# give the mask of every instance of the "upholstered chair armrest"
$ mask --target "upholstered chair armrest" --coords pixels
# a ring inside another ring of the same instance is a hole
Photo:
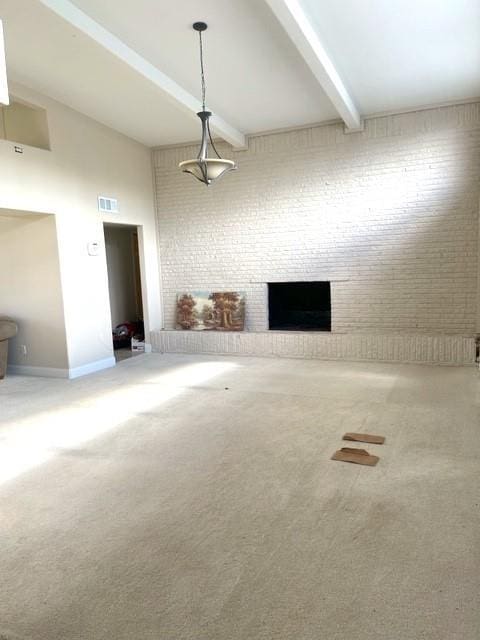
[[[14,337],[17,333],[18,328],[16,322],[12,319],[5,316],[0,316],[0,341],[6,340]]]

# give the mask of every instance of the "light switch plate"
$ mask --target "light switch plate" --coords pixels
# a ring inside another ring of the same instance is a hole
[[[99,252],[99,243],[96,241],[92,241],[87,244],[87,251],[89,256],[98,256]]]

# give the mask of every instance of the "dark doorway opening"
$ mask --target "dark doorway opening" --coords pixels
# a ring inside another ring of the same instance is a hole
[[[331,307],[330,282],[286,282],[284,283],[268,283],[269,313],[269,328],[278,330],[299,331],[331,331]]]
[[[112,325],[112,337],[115,356],[117,361],[136,355],[138,351],[132,350],[132,337],[140,342],[144,342],[143,309],[139,249],[138,230],[137,226],[109,223],[104,223],[105,250],[106,252],[110,306]]]

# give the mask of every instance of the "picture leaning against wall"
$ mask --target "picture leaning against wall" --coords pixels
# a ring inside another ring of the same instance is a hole
[[[177,294],[176,329],[200,331],[204,330],[227,331],[243,331],[245,318],[245,294],[241,292],[196,292]]]

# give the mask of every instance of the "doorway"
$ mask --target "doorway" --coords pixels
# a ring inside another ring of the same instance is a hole
[[[115,357],[117,362],[141,353],[144,342],[144,322],[138,235],[138,227],[120,224],[104,223],[104,231],[112,330],[112,338]]]

